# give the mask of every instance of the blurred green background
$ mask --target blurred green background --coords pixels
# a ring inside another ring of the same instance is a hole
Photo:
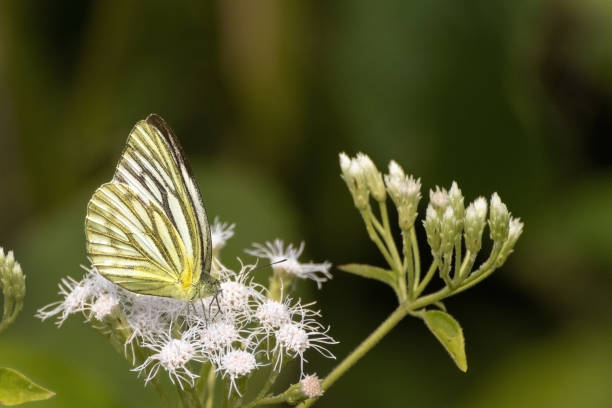
[[[0,365],[16,368],[58,393],[54,399],[36,404],[41,407],[129,407],[159,406],[152,387],[145,388],[104,339],[74,316],[60,329],[33,318],[36,309],[57,299],[57,284],[62,275],[81,276],[80,263],[86,263],[83,224],[87,201],[97,186],[110,179],[131,126],[152,111],[161,114],[175,130],[195,170],[209,213],[235,223],[237,235],[223,253],[231,260],[252,242],[278,238],[307,244],[306,260],[383,263],[367,236],[338,172],[337,153],[366,151],[382,169],[393,158],[423,181],[424,190],[457,180],[468,201],[498,191],[514,215],[522,217],[527,227],[507,265],[482,284],[446,302],[448,309],[463,325],[469,364],[467,375],[459,371],[419,320],[406,319],[324,396],[319,406],[520,407],[612,407],[612,160],[608,141],[612,134],[612,5],[609,0],[484,0],[295,2],[282,0],[194,2],[77,1],[49,2],[1,0],[0,13],[0,245],[14,250],[27,275],[26,305],[17,322],[0,336]],[[381,285],[335,271],[335,278],[319,291],[306,282],[305,298],[316,298],[339,344],[332,349],[341,359],[396,306],[392,292]],[[333,364],[311,353],[308,370],[324,375]],[[297,379],[296,371],[282,379],[286,384]]]

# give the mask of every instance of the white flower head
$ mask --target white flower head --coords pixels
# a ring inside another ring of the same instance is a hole
[[[209,323],[204,322],[204,324],[193,328],[195,329],[194,336],[203,353],[211,359],[216,360],[219,355],[231,347],[232,344],[240,339],[240,333],[235,323],[226,319],[220,319],[220,320]]]
[[[61,279],[59,286],[59,294],[63,296],[63,300],[52,303],[38,310],[36,316],[42,320],[45,320],[53,316],[58,316],[56,324],[59,326],[67,319],[69,315],[79,312],[83,312],[86,308],[89,301],[92,295],[92,286],[90,280],[84,279],[81,281],[77,281],[70,277]]]
[[[114,309],[116,309],[119,305],[119,300],[118,296],[113,293],[107,293],[98,297],[89,307],[93,317],[98,320],[101,320],[105,317],[110,315]]]
[[[211,226],[211,238],[213,251],[217,252],[224,247],[228,240],[233,237],[234,233],[235,224],[231,224],[224,222],[219,221],[218,217],[215,217],[214,222]]]
[[[187,365],[190,361],[202,362],[203,358],[197,354],[197,346],[189,336],[190,332],[186,332],[179,338],[173,338],[169,331],[163,334],[146,340],[141,345],[155,352],[148,357],[141,365],[133,369],[133,371],[142,372],[148,372],[145,378],[145,384],[155,378],[159,371],[160,367],[166,370],[172,383],[177,383],[182,389],[184,383],[193,385],[198,375],[190,371]]]
[[[450,199],[449,194],[446,189],[436,186],[435,190],[430,190],[430,203],[441,215],[446,208],[449,204]]]
[[[254,282],[250,273],[255,267],[255,265],[245,265],[241,263],[241,270],[237,273],[226,267],[216,260],[215,266],[221,281],[220,292],[217,296],[218,304],[221,313],[232,313],[234,317],[239,320],[242,318],[250,319],[252,312],[264,297],[262,294],[265,290],[262,286]]]
[[[325,357],[335,359],[335,357],[325,346],[339,343],[328,335],[329,327],[325,327],[307,314],[302,312],[299,321],[294,321],[281,325],[275,332],[276,344],[275,348],[278,352],[278,359],[275,364],[275,369],[281,370],[283,354],[294,358],[299,356],[300,360],[301,373],[303,373],[303,365],[305,361],[304,354],[307,350],[312,348]]]
[[[278,328],[282,325],[291,321],[291,314],[288,305],[289,297],[287,297],[285,302],[283,303],[270,299],[268,299],[258,306],[255,316],[263,327],[265,331],[269,331]]]
[[[331,265],[329,262],[317,263],[312,262],[306,263],[301,263],[297,260],[301,255],[305,246],[303,242],[298,247],[294,247],[292,243],[285,246],[282,240],[277,239],[272,242],[266,242],[265,245],[254,243],[252,248],[244,252],[257,257],[269,259],[272,264],[274,269],[282,271],[301,279],[310,279],[316,282],[318,288],[321,289],[322,283],[332,278],[330,271]]]
[[[231,392],[234,388],[240,396],[240,392],[236,384],[236,379],[250,373],[261,365],[256,359],[254,354],[245,350],[232,350],[222,356],[218,369],[222,372],[223,377],[229,376],[230,382],[229,392]]]

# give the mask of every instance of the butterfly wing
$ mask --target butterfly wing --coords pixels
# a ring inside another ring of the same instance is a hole
[[[155,295],[190,299],[193,295],[193,284],[199,282],[202,274],[209,274],[212,254],[210,231],[200,193],[179,145],[169,128],[159,116],[150,115],[147,119],[138,123],[131,132],[112,181],[98,189],[90,201],[86,220],[87,248],[93,264],[105,277],[131,291]]]

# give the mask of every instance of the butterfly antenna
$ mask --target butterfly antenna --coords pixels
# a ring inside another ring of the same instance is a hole
[[[282,263],[287,261],[287,259],[284,259],[280,260],[263,265],[254,267],[249,271],[251,272],[273,266],[274,265]]]

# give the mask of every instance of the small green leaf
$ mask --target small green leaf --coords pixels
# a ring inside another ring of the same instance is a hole
[[[0,367],[0,406],[11,406],[21,404],[27,402],[49,399],[56,394],[34,383],[29,379],[13,369]]]
[[[389,285],[395,289],[396,285],[395,275],[392,271],[378,267],[370,265],[362,264],[346,264],[338,266],[339,269],[343,271],[358,275],[359,276],[371,279],[375,279]]]
[[[445,348],[461,371],[467,372],[467,361],[465,351],[465,344],[462,329],[458,322],[452,316],[445,312],[438,310],[432,310],[423,312],[423,318],[426,324],[429,329]]]

